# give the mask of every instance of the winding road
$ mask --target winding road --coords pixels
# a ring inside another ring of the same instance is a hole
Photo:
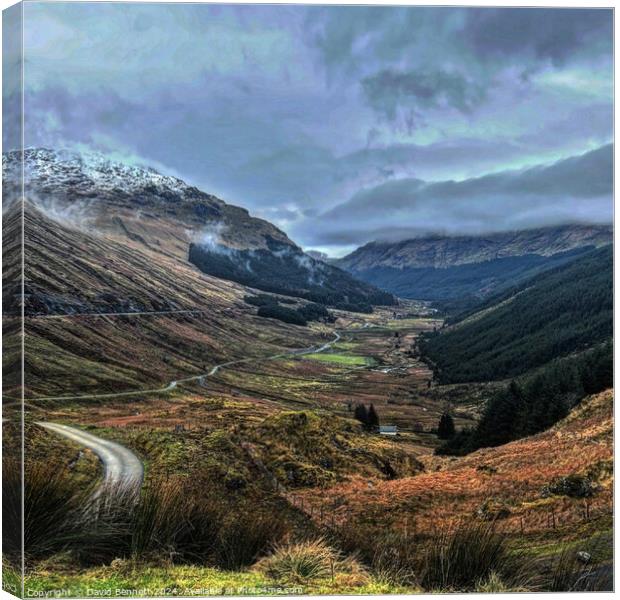
[[[117,490],[121,488],[125,491],[134,492],[140,489],[144,474],[142,462],[132,451],[118,443],[103,439],[91,434],[69,426],[55,423],[40,422],[36,424],[94,451],[104,467],[104,477],[100,490],[107,488]]]
[[[132,451],[118,443],[106,440],[76,428],[61,424],[38,421],[38,425],[56,433],[93,451],[98,457],[104,468],[104,480],[97,493],[107,488],[117,490],[119,486],[124,490],[135,492],[140,490],[144,475],[144,469],[141,461]],[[131,395],[168,392],[176,388],[179,384],[194,381],[204,382],[204,378],[215,375],[220,369],[230,366],[250,362],[259,362],[287,356],[300,356],[306,354],[324,352],[341,339],[338,331],[334,331],[334,339],[320,346],[313,346],[308,348],[285,353],[281,353],[262,358],[248,358],[230,361],[213,366],[207,373],[172,381],[164,387],[153,390],[147,390],[83,396],[62,396],[42,398],[36,400],[65,400],[122,397]]]
[[[288,356],[300,356],[306,354],[323,352],[329,348],[340,340],[340,335],[338,331],[334,330],[334,339],[320,346],[314,346],[306,348],[259,358],[248,358],[235,360],[222,363],[214,366],[206,373],[187,377],[171,381],[165,386],[158,388],[143,390],[138,390],[100,394],[55,396],[51,397],[39,397],[32,399],[38,401],[67,400],[104,399],[150,394],[166,393],[175,389],[180,384],[195,381],[203,383],[205,378],[214,375],[221,369],[230,366],[251,362],[260,362]],[[6,408],[11,405],[5,405]]]

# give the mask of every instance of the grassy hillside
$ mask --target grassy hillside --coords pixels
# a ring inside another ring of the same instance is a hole
[[[613,328],[613,254],[611,245],[594,251],[573,262],[533,278],[486,302],[476,315],[470,315],[441,333],[428,335],[421,343],[422,354],[434,365],[435,376],[443,383],[495,380],[516,376],[557,358],[602,342],[611,337]]]
[[[27,396],[48,396],[98,394],[157,388],[175,379],[204,372],[217,363],[232,359],[274,354],[286,347],[295,348],[306,347],[323,339],[314,332],[255,316],[255,309],[243,301],[245,290],[240,286],[205,275],[186,262],[101,235],[96,235],[61,225],[27,203],[24,212],[26,259],[25,329],[26,391]],[[6,372],[19,374],[19,315],[13,318],[6,314],[3,323],[9,344],[3,357]],[[10,210],[5,216],[4,233],[9,237],[17,235],[21,228],[20,211]],[[15,376],[10,380],[5,377],[4,394],[19,398],[21,378]],[[8,294],[4,308],[9,313],[19,311],[18,298]],[[107,317],[97,317],[96,313],[108,313]]]
[[[337,501],[352,513],[351,522],[373,523],[374,516],[388,510],[393,529],[406,526],[418,536],[431,535],[448,523],[456,523],[463,519],[470,521],[476,516],[489,519],[497,518],[502,528],[523,552],[548,559],[565,549],[586,550],[598,561],[612,559],[613,492],[613,390],[608,390],[587,398],[566,417],[549,430],[499,447],[480,450],[461,458],[434,457],[428,460],[426,472],[417,476],[368,485],[366,480],[347,482],[319,492],[309,490],[304,496],[307,507]],[[589,486],[585,499],[568,486],[560,484],[578,480]],[[369,528],[368,536],[380,536],[383,523],[375,523],[375,528]],[[587,502],[588,514],[583,512]]]

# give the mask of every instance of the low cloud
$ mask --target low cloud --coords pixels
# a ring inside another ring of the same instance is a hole
[[[27,191],[26,198],[35,205],[37,209],[41,212],[48,218],[59,223],[65,227],[78,230],[92,235],[97,233],[97,229],[94,224],[97,216],[96,207],[89,201],[77,201],[67,202],[50,197],[32,194]]]
[[[226,225],[219,221],[210,223],[196,231],[188,231],[188,236],[192,242],[205,247],[214,252],[223,253],[229,252],[229,250],[224,244],[222,235],[227,229]]]
[[[388,182],[359,192],[348,201],[325,213],[311,224],[318,233],[312,238],[324,245],[362,244],[375,239],[401,239],[434,233],[449,234],[481,234],[500,231],[538,227],[573,222],[592,222],[607,223],[611,221],[613,206],[613,146],[609,144],[587,153],[550,164],[517,171],[510,171],[457,181],[427,182],[423,180],[407,178]]]

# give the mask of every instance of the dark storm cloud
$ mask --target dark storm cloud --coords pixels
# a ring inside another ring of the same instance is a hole
[[[482,186],[486,177],[566,159],[611,142],[613,109],[611,11],[575,10],[235,5],[118,3],[26,2],[24,48],[28,74],[25,88],[26,144],[99,150],[116,158],[150,164],[274,221],[302,243],[315,246],[345,230],[337,220],[322,233],[315,218],[348,199],[375,189],[392,195],[399,181],[422,181],[415,214],[402,210],[394,222],[370,213],[367,222],[352,223],[351,235],[362,243],[392,227],[412,231],[445,227],[468,212],[462,203],[445,201],[440,215],[428,191],[435,183],[434,194],[454,186],[472,196],[472,215],[480,212],[473,181]],[[532,210],[542,218],[567,219],[562,198],[540,182],[537,193],[525,188],[498,191],[493,205],[508,223],[528,222],[520,205],[531,205],[533,195],[548,211]],[[567,174],[566,196],[576,202],[579,196],[567,188],[582,185]],[[5,86],[5,107],[10,107],[15,91]],[[592,219],[602,213],[596,199]],[[484,214],[475,227],[485,229]]]
[[[547,58],[556,63],[562,63],[576,52],[608,53],[611,49],[613,26],[611,9],[543,9],[507,8],[505,9],[474,9],[466,11],[466,19],[463,31],[465,39],[475,49],[478,56],[483,60],[499,55],[503,57],[531,53],[539,58]]]
[[[517,171],[510,171],[459,181],[428,182],[417,179],[406,179],[391,181],[356,193],[351,199],[320,216],[313,224],[319,233],[319,242],[326,245],[360,244],[370,239],[399,239],[433,232],[456,233],[480,233],[534,227],[562,222],[584,221],[608,222],[611,218],[613,185],[613,145],[606,145],[593,151],[548,165]]]
[[[326,64],[333,68],[341,67],[346,71],[362,69],[364,65],[415,59],[415,53],[425,60],[440,60],[450,54],[454,60],[471,61],[471,53],[486,63],[509,57],[549,59],[559,63],[577,53],[592,55],[609,54],[612,48],[613,14],[612,9],[497,8],[414,8],[360,7],[355,11],[341,7],[310,9],[308,15],[308,34],[319,49]],[[430,45],[430,51],[423,48]]]
[[[347,19],[341,11],[313,13],[309,19],[315,42],[328,71],[341,77],[358,77],[368,105],[389,120],[395,121],[400,111],[405,111],[404,126],[411,131],[412,119],[419,121],[424,109],[452,108],[467,114],[479,108],[495,89],[508,83],[515,95],[527,94],[531,76],[552,66],[559,69],[571,61],[594,61],[599,57],[610,58],[612,51],[612,14],[610,10],[516,9],[434,9],[422,8],[412,11],[405,8],[386,9],[370,7],[361,9]],[[510,69],[514,71],[509,82],[503,74]],[[594,70],[601,66],[592,64]]]
[[[468,113],[481,102],[484,96],[484,89],[474,83],[469,81],[459,73],[439,70],[415,70],[404,72],[387,69],[362,79],[362,86],[369,103],[375,110],[382,111],[390,118],[394,118],[398,107],[402,102],[410,103],[418,109],[431,108],[438,108],[442,106],[452,107],[464,113]]]

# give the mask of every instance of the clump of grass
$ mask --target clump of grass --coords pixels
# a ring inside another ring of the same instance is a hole
[[[431,590],[435,589],[468,591],[475,589],[480,582],[487,580],[493,575],[502,579],[507,587],[512,588],[529,587],[532,583],[532,575],[531,563],[523,554],[513,551],[509,548],[507,535],[497,531],[493,523],[469,523],[461,522],[453,528],[441,531],[427,546],[423,561],[420,580],[424,589]]]
[[[497,531],[494,522],[475,521],[471,523],[461,522],[452,527],[441,530],[431,537],[407,534],[397,531],[382,532],[365,524],[351,525],[339,532],[340,544],[349,552],[358,551],[377,579],[398,586],[415,586],[428,591],[471,591],[482,585],[495,585],[500,578],[503,585],[512,590],[536,588],[533,560],[509,547],[507,536]]]
[[[5,556],[3,556],[2,565],[2,589],[12,595],[18,597],[23,597],[22,592],[22,581],[21,570],[10,564]]]
[[[22,474],[19,462],[5,457],[2,464],[2,481],[3,551],[8,557],[13,557],[17,558],[21,555],[22,545]]]
[[[305,583],[309,581],[323,579],[329,577],[334,577],[337,565],[341,560],[340,555],[326,543],[323,537],[319,539],[294,543],[287,543],[277,546],[271,554],[257,563],[256,568],[272,579],[282,582],[291,583]]]
[[[23,550],[27,561],[36,560],[60,551],[79,535],[83,508],[89,501],[93,488],[80,483],[65,469],[40,462],[28,462],[25,467],[25,476],[23,480],[20,462],[7,458],[3,462],[3,492],[4,552],[10,557],[19,557],[22,550],[22,524],[23,522],[24,546]],[[23,494],[23,514],[22,511],[22,492]]]
[[[501,577],[501,576],[492,570],[487,577],[479,581],[475,586],[474,591],[480,593],[504,593],[512,591],[504,582]]]
[[[162,559],[170,563],[202,563],[232,570],[253,564],[258,556],[266,553],[286,532],[286,526],[275,512],[250,510],[246,506],[233,503],[213,492],[197,477],[192,479],[177,477],[168,479],[153,479],[144,488],[138,499],[122,492],[101,494],[107,499],[99,505],[85,527],[85,535],[92,537],[98,529],[116,532],[113,548],[109,548],[99,534],[99,562],[102,564],[116,558],[130,558],[134,561],[148,559],[155,562]]]
[[[267,510],[261,512],[254,510],[235,512],[223,518],[217,541],[217,550],[215,554],[215,563],[221,568],[228,570],[234,570],[254,564],[257,559],[282,540],[287,532],[287,525],[278,514]]]
[[[172,561],[206,560],[214,553],[221,524],[223,508],[219,502],[198,490],[179,477],[168,480],[158,479],[151,481],[143,491],[139,500],[131,512],[131,556],[141,557],[157,554],[165,557]]]
[[[372,553],[371,563],[373,572],[379,580],[387,582],[393,585],[417,585],[419,580],[418,574],[419,552],[419,547],[413,539],[399,532],[389,532],[376,539],[376,545]]]
[[[266,554],[286,533],[286,525],[275,511],[263,510],[253,511],[212,492],[197,478],[151,479],[139,494],[129,488],[101,489],[85,486],[65,470],[52,468],[47,464],[30,462],[27,466],[24,502],[25,510],[25,551],[27,563],[34,564],[68,552],[80,565],[104,565],[116,559],[164,561],[171,563],[201,562],[227,569],[235,569],[253,564],[259,556]],[[3,515],[5,526],[5,552],[8,558],[21,557],[21,470],[19,463],[5,460],[3,468]]]

